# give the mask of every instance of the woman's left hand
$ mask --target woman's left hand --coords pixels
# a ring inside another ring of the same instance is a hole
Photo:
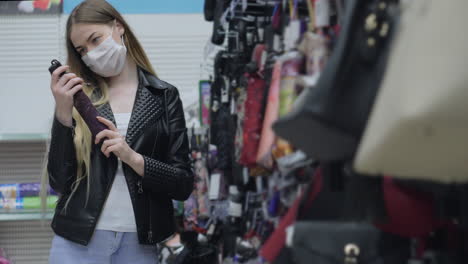
[[[122,162],[129,163],[134,159],[137,154],[133,149],[131,149],[125,140],[125,137],[120,134],[114,124],[110,121],[102,117],[98,116],[97,119],[104,124],[110,128],[97,133],[95,140],[95,144],[97,144],[104,138],[106,138],[103,143],[101,149],[105,156],[109,157],[111,152],[115,154]]]

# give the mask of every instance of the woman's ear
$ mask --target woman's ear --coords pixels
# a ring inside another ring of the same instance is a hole
[[[118,31],[120,36],[121,36],[125,33],[125,29],[122,23],[120,22],[116,19],[116,25],[117,31]]]

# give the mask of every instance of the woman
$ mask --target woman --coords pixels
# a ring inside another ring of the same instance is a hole
[[[52,74],[51,88],[56,104],[47,167],[50,185],[60,196],[51,225],[55,233],[50,254],[50,263],[68,264],[81,263],[157,263],[155,244],[171,238],[175,230],[172,200],[187,200],[193,188],[193,176],[189,158],[189,149],[183,109],[177,88],[158,79],[143,49],[122,16],[105,0],[84,1],[72,11],[68,19],[66,28],[67,64],[56,69]],[[100,113],[99,121],[109,128],[99,133],[93,143],[91,133],[73,105],[73,94],[82,89],[90,97]]]

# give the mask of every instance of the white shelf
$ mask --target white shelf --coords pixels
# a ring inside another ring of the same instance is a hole
[[[0,221],[17,221],[38,220],[48,220],[52,219],[54,212],[50,210],[47,210],[43,216],[43,214],[41,210],[25,210],[18,209],[14,210],[0,210]]]
[[[35,133],[37,134],[31,133],[25,133],[23,134],[19,133],[15,134],[9,133],[0,133],[0,141],[16,141],[20,142],[27,141],[45,141],[49,139],[49,135],[47,134]]]

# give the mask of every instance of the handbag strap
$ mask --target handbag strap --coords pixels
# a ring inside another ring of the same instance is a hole
[[[323,176],[322,167],[318,167],[315,171],[312,178],[312,182],[310,184],[309,188],[310,188],[304,196],[303,202],[304,200],[304,202],[302,206],[298,211],[298,218],[301,218],[301,214],[302,215],[310,209],[318,195],[322,190],[323,186]]]
[[[314,32],[315,28],[315,11],[314,6],[312,2],[313,0],[306,0],[307,5],[308,9],[309,17],[310,20],[308,25],[308,29],[310,32]]]
[[[293,0],[289,0],[288,2],[289,6],[289,13],[291,20],[294,19],[294,5]]]

